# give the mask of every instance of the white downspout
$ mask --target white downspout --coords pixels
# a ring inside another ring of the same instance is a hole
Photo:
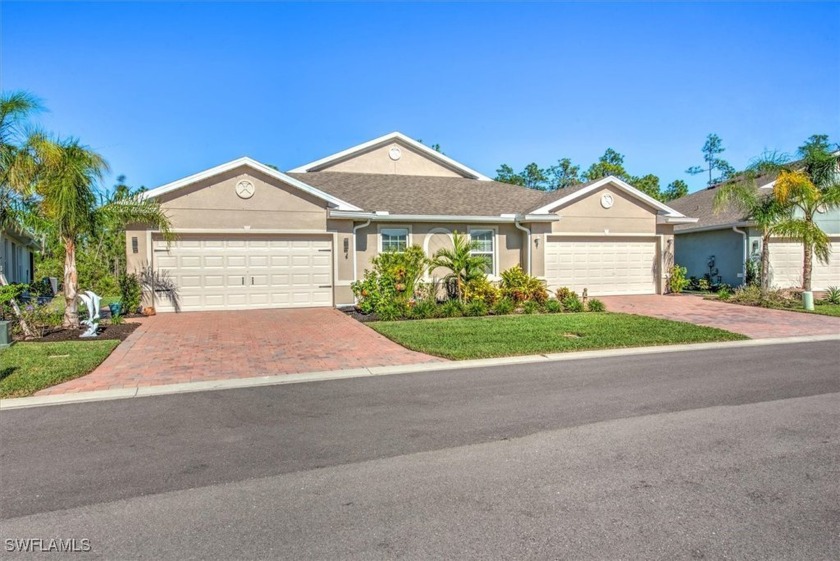
[[[746,264],[748,255],[748,236],[747,232],[738,229],[738,227],[733,226],[732,229],[735,232],[742,235],[743,239],[743,247],[742,270],[742,284],[746,285],[747,281],[747,268]]]
[[[358,225],[353,227],[353,250],[352,254],[353,256],[353,282],[356,282],[358,280],[357,275],[357,266],[356,243],[357,231],[362,228],[366,227],[371,224],[371,219],[368,219],[367,221]]]
[[[531,230],[521,225],[518,219],[514,219],[514,224],[516,228],[526,233],[526,273],[531,276]]]

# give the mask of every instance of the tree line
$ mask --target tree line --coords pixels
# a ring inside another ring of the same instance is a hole
[[[659,177],[655,174],[633,175],[624,167],[625,156],[612,148],[607,148],[603,155],[583,171],[568,158],[560,158],[556,164],[544,168],[535,162],[526,165],[523,170],[516,172],[509,164],[502,164],[496,171],[495,180],[502,182],[539,190],[550,191],[559,190],[612,175],[626,182],[655,199],[665,202],[680,198],[688,194],[688,186],[686,182],[678,178],[662,189]],[[709,177],[707,184],[710,186],[733,177],[737,171],[719,155],[725,151],[719,136],[715,134],[709,134],[702,149],[705,164],[687,168],[686,173],[693,175],[708,173]]]

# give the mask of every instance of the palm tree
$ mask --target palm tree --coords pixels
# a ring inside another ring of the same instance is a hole
[[[812,286],[813,256],[823,263],[828,263],[831,251],[830,238],[815,221],[816,214],[840,207],[840,151],[831,148],[826,135],[813,135],[799,149],[800,160],[779,167],[779,173],[773,189],[773,197],[780,204],[793,210],[773,228],[776,234],[802,241],[804,251],[803,266],[803,290],[810,293]]]
[[[8,196],[11,192],[24,193],[30,190],[36,171],[36,159],[33,153],[33,144],[38,135],[29,130],[29,120],[34,113],[43,110],[39,100],[27,92],[19,91],[0,94],[0,186]]]
[[[443,279],[448,284],[454,284],[455,294],[459,300],[463,300],[464,288],[466,284],[485,275],[487,261],[485,257],[472,255],[472,251],[476,248],[476,243],[471,241],[465,236],[456,231],[453,234],[453,245],[451,249],[443,248],[437,251],[433,258],[430,271],[439,267],[448,269],[452,272]]]
[[[35,186],[36,208],[42,217],[49,221],[64,250],[64,285],[65,309],[63,323],[65,327],[79,327],[77,305],[78,279],[76,265],[76,250],[79,239],[96,231],[99,225],[107,221],[125,224],[134,222],[148,224],[158,228],[167,238],[171,238],[170,223],[166,215],[157,202],[134,197],[119,197],[109,200],[101,205],[97,204],[97,184],[109,167],[103,157],[75,139],[53,141],[42,137],[38,142],[37,152],[42,158],[39,172]]]
[[[759,163],[742,175],[738,181],[728,182],[718,188],[713,204],[715,212],[719,212],[725,208],[735,208],[742,212],[744,216],[751,220],[762,231],[762,246],[760,260],[760,288],[762,296],[766,295],[770,287],[769,267],[770,247],[770,238],[774,234],[776,225],[786,216],[786,208],[773,197],[760,191],[756,183],[756,178],[760,175],[763,163]]]

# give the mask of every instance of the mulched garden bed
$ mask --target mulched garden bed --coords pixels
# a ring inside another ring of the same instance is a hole
[[[60,328],[49,331],[41,338],[33,339],[26,342],[34,342],[38,343],[43,342],[74,341],[118,340],[122,341],[126,339],[133,331],[139,327],[139,323],[128,322],[118,325],[100,325],[99,335],[94,338],[79,338],[84,329],[68,329]]]
[[[379,319],[376,313],[364,314],[354,309],[344,309],[343,312],[350,317],[362,323],[378,321]]]

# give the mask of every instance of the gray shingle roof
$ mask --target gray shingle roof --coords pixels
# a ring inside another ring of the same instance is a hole
[[[491,216],[516,213],[527,213],[580,189],[586,184],[548,193],[495,181],[485,181],[463,178],[351,173],[343,172],[288,173],[294,178],[370,212],[377,211],[386,211],[392,214]]]
[[[675,225],[675,232],[690,230],[701,228],[726,227],[747,221],[749,217],[744,215],[740,210],[732,208],[725,208],[715,213],[714,206],[714,199],[720,186],[726,183],[721,183],[667,203],[670,207],[687,216],[699,218],[698,223]],[[756,178],[756,185],[760,187],[769,184],[775,179],[774,174]]]

